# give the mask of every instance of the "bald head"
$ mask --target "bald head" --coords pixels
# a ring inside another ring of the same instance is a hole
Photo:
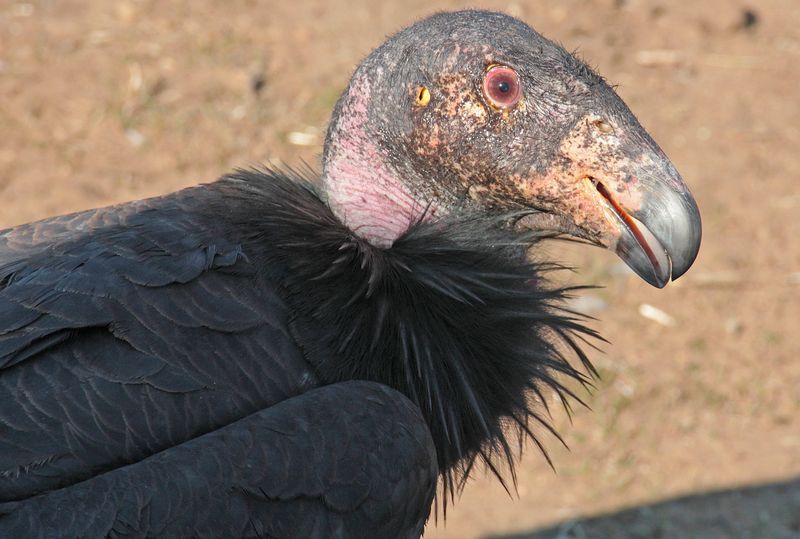
[[[610,86],[578,59],[519,20],[500,13],[467,11],[434,15],[397,33],[362,61],[337,106],[327,136],[323,162],[325,187],[333,211],[358,234],[386,248],[423,214],[429,219],[466,209],[497,214],[523,210],[538,214],[536,222],[616,250],[643,278],[660,287],[687,269],[699,247],[699,217],[695,204],[673,166]],[[656,200],[660,209],[654,212],[647,200]],[[668,217],[658,216],[663,211],[678,212]]]

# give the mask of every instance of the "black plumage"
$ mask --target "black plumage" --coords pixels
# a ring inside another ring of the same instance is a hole
[[[146,520],[132,524],[128,515],[118,524],[144,530],[188,530],[202,534],[208,524],[189,529],[178,509],[149,521],[160,500],[143,498],[133,487],[139,473],[129,465],[160,459],[183,461],[185,452],[199,451],[205,432],[222,436],[240,418],[254,423],[281,410],[272,405],[308,397],[310,388],[333,384],[343,402],[364,397],[347,391],[347,380],[372,380],[400,390],[420,408],[436,445],[425,474],[408,486],[408,476],[397,484],[399,500],[430,501],[439,469],[452,490],[478,455],[491,466],[513,457],[503,422],[529,432],[529,420],[547,425],[528,396],[549,387],[568,393],[555,377],[559,372],[583,379],[562,356],[558,338],[575,348],[571,333],[585,331],[556,305],[564,291],[544,288],[542,265],[527,260],[525,236],[502,226],[503,220],[461,216],[458,221],[416,225],[388,251],[373,247],[339,223],[309,183],[270,171],[250,171],[161,198],[36,223],[4,232],[2,312],[25,324],[8,325],[0,338],[3,389],[16,397],[1,404],[0,497],[4,500],[36,500],[30,507],[21,502],[0,506],[0,530],[13,530],[76,495],[93,524],[81,521],[92,532],[116,527],[107,504],[149,512]],[[229,460],[192,462],[206,505],[190,505],[191,514],[204,514],[212,522],[227,522],[231,501],[214,493],[217,465],[234,465],[245,441],[228,441]],[[296,464],[295,450],[272,449],[269,436],[262,436],[264,459],[277,458],[252,485],[248,476],[227,478],[231,487],[269,490],[282,480],[316,472],[317,463]],[[289,509],[275,520],[273,504],[251,502],[236,510],[240,523],[255,522],[241,533],[305,522]],[[383,420],[398,428],[416,428],[415,442],[426,448],[417,415],[387,411]],[[351,432],[325,423],[353,446],[350,465],[359,469],[370,448]],[[372,463],[369,476],[391,484],[399,462],[386,456]],[[350,510],[372,518],[376,508],[359,507],[358,475],[336,476],[350,486]],[[364,433],[378,445],[393,438],[365,425]],[[358,522],[365,538],[379,532]],[[51,239],[37,247],[36,236]],[[198,497],[189,489],[186,502]]]
[[[382,385],[365,382],[347,382],[313,390],[252,414],[216,430],[126,466],[122,466],[66,488],[58,489],[21,501],[0,504],[3,537],[295,537],[324,538],[334,536],[419,538],[434,494],[437,472],[433,443],[417,408],[400,394]]]
[[[7,398],[0,400],[0,536],[105,536],[419,537],[440,477],[446,499],[461,487],[478,461],[496,473],[515,464],[515,436],[543,447],[535,432],[548,431],[546,392],[555,392],[565,404],[572,395],[563,378],[585,382],[595,372],[577,343],[595,335],[561,305],[569,291],[549,284],[547,274],[557,266],[530,256],[541,238],[560,230],[615,249],[645,278],[658,285],[681,272],[698,243],[683,247],[682,238],[700,239],[692,202],[667,160],[663,167],[668,187],[655,187],[653,176],[659,151],[605,83],[572,58],[552,73],[544,70],[567,53],[514,19],[490,12],[439,14],[400,33],[363,62],[333,114],[320,180],[274,170],[239,171],[215,182],[157,198],[45,220],[0,232],[0,387]],[[494,110],[480,90],[488,44],[507,65],[526,62],[523,80],[559,90],[563,103],[551,97],[562,117],[523,101],[515,110]],[[654,229],[643,234],[607,189],[577,191],[559,180],[565,201],[555,199],[549,178],[567,178],[580,158],[594,151],[603,157],[593,175],[574,178],[579,185],[620,180],[640,196],[630,214]],[[584,113],[600,110],[634,132],[640,151],[592,139]],[[523,155],[518,135],[562,123]],[[686,220],[664,225],[664,210],[684,203]],[[434,89],[430,103],[413,103],[420,81]],[[439,56],[414,59],[420,35]],[[577,155],[561,153],[575,136],[582,141]],[[650,189],[659,193],[657,213],[645,204]],[[489,153],[473,145],[476,138],[495,145]],[[438,138],[447,124],[455,139]],[[635,152],[635,163],[614,151]]]

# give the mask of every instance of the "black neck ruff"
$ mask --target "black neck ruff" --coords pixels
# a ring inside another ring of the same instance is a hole
[[[508,219],[463,216],[414,226],[388,249],[376,248],[357,237],[335,217],[306,179],[273,171],[241,171],[210,186],[223,192],[208,208],[239,234],[245,251],[278,286],[291,311],[291,332],[324,384],[356,379],[379,381],[402,392],[421,408],[436,444],[446,498],[461,489],[476,461],[481,461],[504,482],[500,467],[505,463],[514,479],[515,443],[528,437],[544,452],[532,425],[537,423],[557,437],[548,420],[546,390],[554,391],[567,407],[569,397],[578,398],[559,380],[563,375],[586,385],[588,376],[571,365],[566,357],[573,354],[591,376],[596,372],[576,343],[597,335],[582,325],[580,318],[560,306],[570,289],[549,287],[544,275],[558,266],[530,261],[528,249],[537,240],[503,225]]]

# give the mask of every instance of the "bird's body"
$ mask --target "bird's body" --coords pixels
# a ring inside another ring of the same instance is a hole
[[[3,232],[2,312],[8,314],[0,341],[4,371],[0,381],[17,398],[4,400],[0,407],[0,423],[7,435],[0,439],[0,495],[5,502],[70,488],[84,481],[83,503],[88,516],[96,512],[104,535],[118,524],[103,512],[108,493],[122,486],[104,483],[105,489],[88,487],[115,469],[123,486],[125,468],[154,455],[169,460],[171,452],[189,452],[184,443],[285,402],[289,403],[311,389],[350,380],[371,380],[400,389],[422,408],[437,439],[442,470],[457,481],[462,460],[490,450],[480,445],[490,438],[499,445],[490,451],[508,452],[500,417],[512,411],[521,426],[530,412],[525,395],[537,374],[559,389],[548,373],[553,369],[579,376],[544,339],[545,331],[568,333],[579,327],[566,317],[560,317],[554,304],[561,292],[544,290],[538,265],[528,262],[515,233],[500,230],[486,234],[486,223],[477,218],[417,226],[386,250],[371,246],[339,223],[308,183],[270,172],[241,173],[208,185],[159,198],[52,219]],[[241,523],[252,523],[241,531],[268,530],[271,522],[287,527],[287,521],[268,517],[275,512],[271,503],[259,503],[259,488],[270,491],[296,473],[312,473],[317,464],[291,461],[292,451],[264,456],[275,460],[252,485],[244,475],[231,496],[214,495],[209,485],[201,484],[207,504],[192,508],[218,522],[235,498],[250,511]],[[345,474],[339,477],[353,512],[366,512],[368,518],[374,509],[359,506],[365,486],[358,481],[378,480],[397,472],[399,461],[376,458],[370,475]],[[145,520],[128,525],[156,534],[204,531],[202,522],[152,518],[149,498],[134,513]],[[401,483],[400,499],[430,501],[439,468],[434,454],[425,472],[433,472]],[[32,505],[10,504],[0,526],[34,521],[40,506],[58,494],[47,494]],[[427,448],[417,416],[388,413],[384,419],[394,428],[418,428],[413,441]],[[369,454],[371,447],[337,426],[354,460],[347,465],[362,468],[356,455]],[[198,476],[215,478],[222,473],[201,460],[193,468]],[[359,522],[364,537],[378,533]],[[394,438],[366,427],[383,441]]]
[[[399,151],[411,132],[438,130],[448,102],[422,102],[413,103],[392,134],[385,129],[391,105],[414,95],[418,83],[438,88],[432,73],[413,82],[392,99],[380,93],[407,78],[408,53],[393,47],[415,33],[405,30],[363,63],[337,107],[326,144],[322,188],[293,175],[268,170],[239,172],[212,183],[162,197],[42,221],[0,232],[0,386],[8,397],[0,401],[0,534],[59,535],[337,537],[420,536],[440,476],[448,493],[457,490],[477,459],[494,470],[500,460],[513,464],[510,431],[529,436],[542,424],[543,391],[569,396],[557,375],[585,379],[565,358],[571,353],[591,371],[575,340],[588,333],[558,304],[565,292],[546,284],[549,265],[528,257],[538,235],[508,224],[522,216],[569,215],[553,211],[553,193],[535,210],[520,205],[519,197],[538,193],[534,179],[524,189],[494,188],[486,175],[539,178],[552,167],[524,165],[512,174],[496,163],[469,164],[486,152],[474,144],[481,132],[469,134],[472,154],[428,150],[467,141],[451,140],[443,133]],[[628,232],[612,245],[649,281],[662,285],[670,270],[650,247],[672,246],[688,233],[658,224],[651,235]],[[493,35],[492,25],[511,24],[509,34],[533,32],[517,21],[494,13],[468,12],[450,15],[458,24],[451,30],[446,14],[421,22],[422,34],[453,42],[461,27]],[[519,129],[535,106],[518,109],[517,127],[508,121],[511,108],[490,122],[490,102],[481,113],[489,142],[504,129]],[[606,233],[588,213],[569,225],[596,241]],[[476,113],[470,84],[459,95],[455,81],[442,93]],[[460,158],[469,175],[442,171],[441,192],[426,183],[435,167],[450,170]],[[591,145],[578,114],[576,132]],[[392,72],[391,54],[406,54]],[[516,202],[504,207],[492,190]],[[614,210],[625,217],[626,197]],[[458,70],[445,55],[437,61]],[[658,155],[641,159],[647,168]]]

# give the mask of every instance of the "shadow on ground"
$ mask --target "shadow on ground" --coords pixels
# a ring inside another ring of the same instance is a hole
[[[491,536],[486,539],[800,539],[800,477],[793,480],[737,489],[723,490],[691,495],[589,518],[570,520],[546,529],[535,530],[520,534]]]

